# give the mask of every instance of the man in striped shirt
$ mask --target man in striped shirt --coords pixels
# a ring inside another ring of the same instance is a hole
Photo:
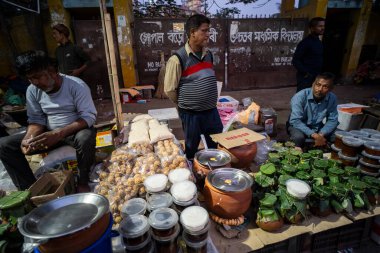
[[[196,152],[197,152],[201,134],[204,134],[209,148],[216,148],[216,143],[213,142],[210,135],[222,132],[223,127],[216,107],[218,94],[215,72],[213,68],[213,60],[212,53],[206,49],[209,39],[210,20],[205,15],[197,14],[190,17],[186,22],[185,29],[188,40],[184,47],[180,48],[174,55],[170,57],[167,63],[165,79],[165,92],[171,101],[177,105],[185,136],[185,151],[188,159],[193,159]]]

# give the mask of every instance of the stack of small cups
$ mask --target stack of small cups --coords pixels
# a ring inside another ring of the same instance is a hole
[[[188,253],[206,253],[207,249],[208,233],[210,224],[209,217],[207,210],[202,207],[198,206],[192,206],[183,210],[180,217],[180,222],[182,226],[183,230],[182,237],[186,245],[186,249]]]

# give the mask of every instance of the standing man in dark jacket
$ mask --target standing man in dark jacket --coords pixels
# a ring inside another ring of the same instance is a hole
[[[84,52],[79,46],[75,45],[70,41],[69,37],[70,33],[69,28],[62,24],[58,24],[52,27],[53,31],[53,36],[59,45],[56,50],[55,54],[58,64],[59,72],[64,74],[73,76],[80,77],[85,70],[89,64],[91,60],[87,53]]]
[[[297,92],[303,89],[311,87],[317,75],[322,72],[323,58],[323,46],[322,42],[319,37],[324,34],[325,26],[325,19],[320,17],[315,17],[310,20],[309,24],[309,28],[311,33],[298,44],[295,52],[293,56],[292,64],[296,68],[297,72]]]
[[[210,32],[210,21],[205,15],[197,14],[190,17],[185,24],[185,29],[188,40],[184,47],[180,48],[167,62],[164,86],[165,92],[171,101],[177,105],[185,136],[185,151],[188,159],[192,159],[197,151],[200,140],[200,135],[204,134],[209,148],[216,148],[216,143],[212,141],[210,135],[222,132],[223,126],[218,112],[216,107],[218,97],[216,77],[213,67],[213,62],[212,53],[206,49],[209,40]]]

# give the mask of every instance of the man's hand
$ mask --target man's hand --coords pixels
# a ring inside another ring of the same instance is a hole
[[[321,146],[325,146],[327,142],[323,135],[321,134],[315,133],[310,136],[315,140],[315,142],[314,146],[317,147]]]
[[[45,150],[52,147],[60,141],[61,141],[63,137],[61,131],[58,129],[50,131],[41,134],[29,140],[29,143],[32,149],[37,150]]]
[[[30,139],[23,139],[21,143],[21,149],[23,153],[23,154],[28,155],[32,154],[32,153],[34,150],[30,144]]]

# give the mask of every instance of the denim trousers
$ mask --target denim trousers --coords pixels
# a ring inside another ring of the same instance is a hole
[[[24,155],[21,150],[21,142],[25,135],[26,134],[19,134],[15,135],[0,138],[0,159],[3,163],[8,173],[16,187],[20,190],[28,189],[36,180],[36,179]],[[75,134],[67,137],[62,140],[56,145],[47,150],[41,152],[46,152],[64,145],[69,145],[76,149],[76,153],[79,173],[80,173],[79,184],[84,184],[88,182],[88,173],[91,166],[93,165],[95,156],[95,146],[96,130],[93,128],[87,128],[79,131]]]

